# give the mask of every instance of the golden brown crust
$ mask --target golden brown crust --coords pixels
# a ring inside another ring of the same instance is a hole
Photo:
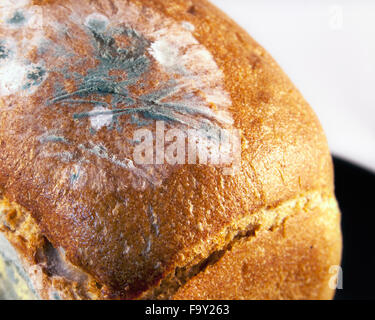
[[[173,299],[191,299],[214,300],[229,299],[233,300],[242,299],[268,300],[325,299],[332,299],[335,290],[330,285],[334,276],[331,268],[340,264],[341,243],[337,240],[342,236],[337,226],[340,222],[340,214],[334,196],[317,191],[284,203],[279,211],[292,211],[278,224],[271,227],[263,226],[251,237],[246,237],[235,243],[231,249],[227,251],[217,263],[208,266],[206,270],[200,273],[179,290]]]
[[[69,263],[58,249],[52,247],[41,231],[38,225],[29,212],[20,206],[14,203],[10,203],[6,198],[0,198],[0,231],[17,251],[20,261],[32,283],[28,297],[47,299],[63,299],[68,300],[75,299],[99,299],[103,298],[97,284],[93,278],[79,270]]]
[[[240,28],[221,12],[206,1],[199,0],[189,1],[176,0],[122,1],[118,0],[82,1],[43,1],[42,13],[47,22],[55,19],[62,24],[73,11],[84,16],[97,12],[111,18],[129,6],[141,11],[134,28],[141,28],[158,15],[176,23],[187,22],[194,26],[193,36],[211,55],[224,76],[224,88],[232,98],[228,110],[234,121],[234,127],[242,129],[242,172],[234,176],[224,176],[218,168],[200,165],[163,166],[159,169],[162,185],[145,182],[141,188],[137,184],[139,179],[131,172],[105,159],[103,154],[98,157],[90,153],[88,141],[104,144],[120,158],[128,156],[131,151],[124,141],[131,138],[136,126],[126,126],[123,131],[101,129],[94,137],[88,129],[89,121],[80,122],[72,115],[85,111],[85,104],[69,108],[50,102],[57,83],[62,81],[63,72],[52,69],[61,64],[61,56],[53,52],[40,50],[36,47],[28,53],[28,57],[34,64],[43,58],[50,75],[33,95],[13,94],[0,98],[0,107],[8,112],[0,112],[0,184],[5,196],[31,212],[42,232],[54,246],[63,248],[68,259],[102,284],[104,296],[108,298],[137,298],[155,286],[178,268],[197,264],[212,253],[225,247],[236,234],[236,221],[255,214],[262,208],[270,208],[311,190],[333,191],[332,166],[326,140],[316,116],[295,88],[269,55]],[[67,21],[68,32],[60,36],[54,28],[42,27],[48,40],[71,49],[81,58],[89,57],[88,61],[80,65],[74,64],[69,73],[80,74],[96,67],[98,60],[93,57],[92,40],[81,27]],[[145,86],[132,88],[140,94],[167,79],[154,62],[147,76]],[[67,173],[74,173],[74,160],[85,160],[86,181],[77,188],[68,182]],[[48,145],[48,149],[40,149],[44,133],[52,130],[63,135],[71,144]],[[73,153],[73,160],[63,161],[56,157],[45,158],[46,150],[48,154]],[[77,89],[72,79],[64,79],[63,83],[68,94]],[[152,227],[152,218],[157,217],[158,231]],[[9,32],[11,36],[20,37],[25,33]],[[0,27],[0,35],[6,32]],[[128,40],[120,37],[119,42]],[[148,50],[145,54],[151,60]]]

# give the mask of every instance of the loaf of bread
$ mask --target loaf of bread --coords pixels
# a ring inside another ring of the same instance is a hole
[[[292,83],[266,51],[228,17],[205,0],[0,0],[0,296],[9,299],[331,299],[334,293],[332,267],[340,265],[341,249],[340,214],[334,194],[332,163],[325,136],[317,117]],[[233,166],[212,161],[188,161],[186,150],[173,146],[188,137],[191,132],[210,144],[208,155],[211,160],[229,144]],[[135,159],[134,154],[151,137],[151,143],[140,154],[145,158]],[[222,143],[227,132],[229,141],[239,141],[239,154],[235,154],[234,144]],[[183,138],[166,132],[188,132]],[[161,141],[165,144],[165,155],[157,149]],[[220,141],[208,132],[220,132]]]

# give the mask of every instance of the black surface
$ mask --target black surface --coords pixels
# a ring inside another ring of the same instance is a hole
[[[373,204],[375,197],[375,175],[368,171],[338,158],[334,158],[336,194],[342,214],[343,245],[344,244],[342,265],[343,275],[343,290],[337,290],[335,299],[339,300],[346,299],[375,299],[375,208]]]

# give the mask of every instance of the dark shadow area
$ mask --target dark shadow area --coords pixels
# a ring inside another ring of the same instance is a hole
[[[342,220],[343,240],[344,244],[342,265],[343,273],[343,290],[337,290],[335,300],[360,299],[375,299],[375,208],[374,204],[375,196],[375,175],[369,171],[338,158],[334,158],[336,194],[342,214]]]

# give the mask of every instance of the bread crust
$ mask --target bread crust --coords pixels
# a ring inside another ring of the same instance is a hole
[[[0,292],[0,297],[3,299],[2,293],[7,297],[9,293],[14,292],[12,299],[17,299],[74,300],[103,299],[99,285],[92,277],[70,263],[66,259],[62,248],[54,248],[48,240],[43,234],[35,220],[30,213],[24,208],[15,203],[11,203],[4,196],[0,200],[0,232],[14,248],[18,254],[20,266],[10,259],[0,255],[0,259],[6,265],[13,265],[13,269],[12,273],[17,275],[19,279],[16,283],[12,283],[13,279],[1,279],[8,283],[7,292]],[[0,275],[6,277],[9,272],[0,268]],[[25,272],[19,272],[18,267],[23,267]]]
[[[96,280],[101,286],[102,298],[140,299],[156,288],[179,268],[188,268],[198,264],[215,252],[221,250],[247,227],[238,227],[238,222],[255,215],[265,208],[273,208],[304,193],[320,189],[333,195],[333,176],[331,159],[323,131],[315,115],[298,91],[265,50],[223,13],[206,1],[159,0],[137,1],[104,0],[100,1],[34,1],[34,8],[45,19],[37,31],[0,28],[0,35],[18,41],[30,38],[41,30],[48,41],[72,50],[79,59],[89,58],[84,63],[74,64],[68,71],[73,74],[85,75],[87,70],[96,68],[99,60],[94,57],[92,41],[85,28],[68,21],[66,33],[60,34],[47,24],[54,20],[62,25],[73,12],[81,17],[98,14],[109,18],[109,23],[122,19],[121,12],[135,13],[132,29],[147,33],[141,26],[154,24],[155,29],[160,28],[161,21],[168,20],[166,27],[181,32],[175,25],[189,24],[191,36],[207,51],[222,74],[222,83],[213,77],[213,83],[229,96],[231,102],[226,108],[234,122],[233,127],[242,129],[242,161],[241,172],[233,176],[226,176],[216,167],[200,165],[164,165],[153,168],[160,184],[150,182],[109,160],[106,154],[94,155],[87,140],[106,145],[109,151],[117,151],[117,158],[127,158],[133,150],[124,141],[131,138],[137,126],[129,125],[119,131],[100,128],[94,136],[90,130],[90,121],[73,119],[75,114],[84,112],[87,105],[83,104],[71,108],[63,107],[56,98],[56,84],[62,81],[64,71],[59,69],[66,58],[51,50],[51,46],[28,48],[27,57],[36,67],[42,59],[49,74],[38,73],[40,84],[33,82],[29,85],[38,87],[32,92],[15,92],[0,96],[0,143],[2,150],[0,157],[0,187],[5,197],[31,213],[42,233],[55,248],[63,248],[69,261]],[[137,82],[132,89],[140,95],[168,80],[168,73],[162,73],[150,55],[150,47],[153,40],[150,35],[145,41],[145,56],[152,62],[143,87]],[[76,174],[74,161],[85,160],[86,179],[78,185],[67,182]],[[66,95],[78,89],[73,79],[63,79]],[[73,142],[73,147],[68,143],[52,144],[53,138],[44,136],[44,132],[55,132],[53,139]],[[123,33],[116,41],[144,41],[133,34],[122,39]],[[338,236],[339,224],[336,220],[328,229],[334,229],[337,244],[341,241]],[[336,244],[332,249],[337,261],[339,248]],[[60,157],[44,157],[46,150]],[[60,156],[73,151],[73,159]],[[209,106],[213,110],[221,107],[219,103]],[[41,139],[48,145],[48,150],[41,146]],[[157,221],[157,232],[153,225],[153,216]],[[327,298],[327,293],[315,297]],[[190,296],[187,290],[181,297]],[[197,75],[203,79],[205,71]],[[198,92],[204,93],[205,88],[199,88]],[[301,243],[296,241],[296,252]],[[207,295],[211,292],[207,284]]]
[[[334,294],[335,268],[340,260],[341,242],[337,241],[341,236],[337,226],[340,222],[340,213],[335,198],[331,195],[315,191],[284,203],[278,208],[271,210],[282,212],[289,211],[288,215],[278,223],[271,226],[265,224],[261,226],[253,236],[240,239],[230,249],[226,251],[218,262],[209,266],[179,289],[172,299],[229,300],[247,299],[258,300],[288,300],[307,299],[311,300],[322,299],[327,300],[332,299]],[[264,212],[265,216],[271,212]]]

